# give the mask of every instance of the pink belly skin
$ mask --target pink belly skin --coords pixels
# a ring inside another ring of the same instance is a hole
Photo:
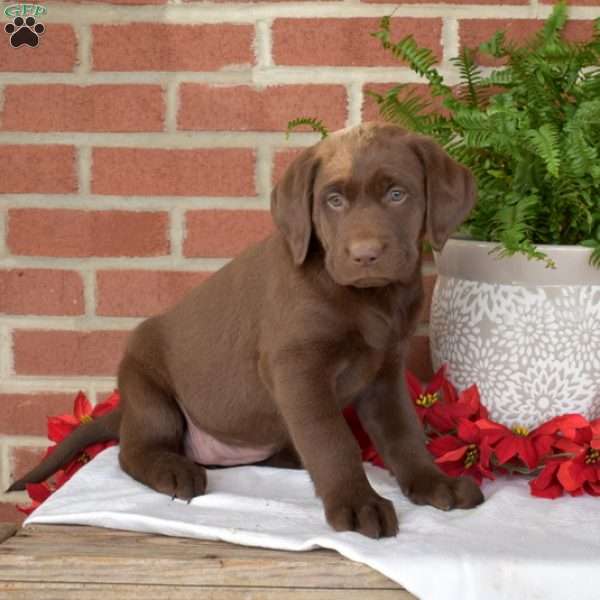
[[[204,465],[232,466],[259,462],[265,460],[274,454],[278,448],[274,445],[255,447],[239,446],[224,443],[196,427],[191,421],[185,410],[180,406],[187,422],[187,429],[184,440],[185,455],[195,462]]]

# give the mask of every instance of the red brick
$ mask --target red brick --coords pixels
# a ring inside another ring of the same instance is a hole
[[[11,468],[9,474],[9,480],[12,482],[20,478],[40,463],[47,449],[39,447],[18,447],[12,449],[10,460]]]
[[[337,18],[311,19],[276,19],[273,25],[273,54],[275,63],[281,65],[377,66],[397,66],[401,63],[386,50],[381,47],[381,43],[369,34],[379,29],[379,19],[361,18]],[[391,21],[394,40],[413,32],[416,42],[433,50],[440,60],[442,55],[441,42],[441,19],[396,18]]]
[[[302,148],[291,148],[279,150],[275,153],[273,164],[272,175],[272,185],[274,186],[283,176],[287,168],[292,162],[295,157],[302,151]]]
[[[0,45],[0,71],[9,72],[69,72],[73,70],[76,60],[76,39],[74,29],[69,25],[50,23],[44,23],[46,30],[41,38],[38,47],[34,48],[24,45],[14,49],[5,38]],[[3,37],[7,37],[3,30]]]
[[[73,146],[58,145],[54,146],[40,145],[1,145],[0,150],[0,164],[2,164],[2,177],[0,177],[0,193],[72,193],[77,191],[78,186],[77,182],[75,158],[75,150]]]
[[[273,225],[270,215],[267,211],[250,211],[238,210],[234,211],[220,210],[200,210],[187,212],[187,233],[184,245],[184,252],[186,256],[219,257],[231,257],[241,253],[244,249],[268,236],[273,231]]]
[[[25,315],[29,314],[48,315],[81,315],[84,311],[83,283],[79,273],[72,271],[45,269],[13,269],[9,270],[0,270],[0,313]]]
[[[120,25],[96,25],[92,27],[93,36],[92,53],[94,70],[111,71],[214,71],[233,65],[248,65],[254,62],[253,44],[254,26],[227,24],[183,25],[140,23]]]
[[[17,510],[16,505],[11,503],[0,503],[0,523],[15,523],[20,525],[26,517],[26,515]]]
[[[13,344],[15,372],[20,375],[83,376],[87,375],[104,376],[116,376],[118,363],[122,355],[128,331],[105,331],[15,330],[13,334]]]
[[[289,121],[301,115],[317,116],[325,122],[330,129],[344,128],[347,118],[347,101],[345,88],[340,85],[301,85],[273,86],[260,90],[247,86],[214,86],[190,83],[181,85],[178,125],[180,129],[223,130],[286,131]]]
[[[106,85],[76,86],[57,84],[47,85],[10,85],[5,88],[4,110],[2,116],[2,129],[9,131],[81,131],[99,132],[106,131],[116,132],[159,131],[163,129],[164,111],[163,91],[159,85]]]
[[[62,393],[41,392],[39,393],[19,394],[4,393],[0,394],[0,433],[7,435],[28,435],[47,436],[47,417],[72,412],[74,395]]]
[[[407,360],[407,368],[423,381],[429,381],[433,374],[433,369],[431,361],[430,349],[428,336],[414,336],[410,342]]]
[[[209,277],[210,273],[200,272],[152,271],[140,270],[107,270],[97,272],[97,314],[105,316],[125,316],[132,317],[147,316],[163,312],[177,302],[191,289]]]
[[[460,20],[459,30],[461,47],[476,48],[480,44],[489,40],[498,30],[506,31],[506,39],[513,42],[522,42],[531,38],[537,31],[543,27],[544,20],[526,19],[517,20],[499,19],[473,19],[473,20]],[[570,20],[565,27],[564,31],[566,38],[572,41],[585,41],[590,39],[593,31],[593,21],[575,20]],[[486,55],[480,57],[479,62],[483,65],[497,65],[501,62]]]
[[[9,211],[7,245],[11,252],[18,255],[64,257],[119,256],[153,256],[169,254],[168,229],[168,215],[163,212],[89,211],[58,209],[31,209],[13,209]]]
[[[253,150],[232,148],[202,149],[170,149],[110,148],[94,148],[93,156],[92,192],[98,194],[185,196],[189,195],[230,196],[255,195],[255,154]]]

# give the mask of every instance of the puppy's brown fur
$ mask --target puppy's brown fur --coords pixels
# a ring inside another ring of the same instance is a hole
[[[434,142],[389,125],[366,125],[333,135],[301,153],[272,192],[272,212],[278,231],[228,264],[166,313],[145,321],[133,332],[119,369],[121,466],[130,475],[160,492],[187,499],[205,492],[205,468],[182,455],[182,443],[186,424],[181,407],[197,427],[225,444],[241,447],[274,447],[273,465],[297,452],[324,504],[327,521],[337,530],[355,530],[372,537],[395,535],[398,521],[392,504],[374,491],[367,480],[356,443],[340,412],[345,405],[354,403],[364,425],[393,475],[409,498],[444,509],[475,506],[484,499],[471,479],[452,479],[439,472],[426,449],[422,430],[406,392],[403,375],[406,350],[423,298],[420,272],[422,239],[426,236],[439,249],[475,204],[475,188],[472,174],[449,158]]]

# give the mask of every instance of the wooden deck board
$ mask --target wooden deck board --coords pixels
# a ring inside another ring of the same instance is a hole
[[[158,600],[198,598],[213,600],[287,600],[305,598],[309,600],[331,599],[336,600],[415,600],[413,596],[392,581],[366,566],[352,562],[331,551],[290,552],[269,550],[216,542],[143,534],[80,526],[36,525],[20,530],[0,544],[0,597],[10,600],[72,600],[154,598]]]

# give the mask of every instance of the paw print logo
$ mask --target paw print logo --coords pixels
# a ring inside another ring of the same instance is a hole
[[[13,23],[7,23],[5,26],[6,33],[10,35],[10,45],[15,48],[25,44],[35,48],[39,42],[39,36],[45,32],[45,26],[41,23],[36,23],[35,17],[29,16],[25,20],[19,16],[13,18]]]

